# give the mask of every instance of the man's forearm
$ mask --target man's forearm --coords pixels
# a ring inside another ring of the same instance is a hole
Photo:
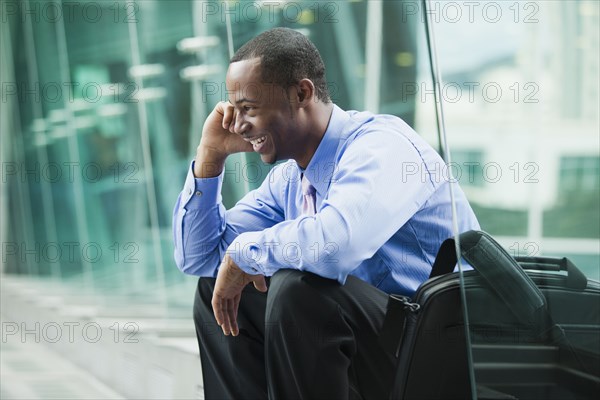
[[[225,211],[220,202],[220,196],[222,177],[205,178],[201,181],[194,176],[195,164],[194,162],[194,170],[188,170],[184,187],[178,198],[173,215],[173,227],[176,263],[179,269],[188,274],[204,276],[214,276],[214,272],[220,261],[220,245],[223,233],[223,222]],[[210,164],[205,163],[203,170],[209,170],[206,166]],[[218,166],[213,164],[212,171]]]

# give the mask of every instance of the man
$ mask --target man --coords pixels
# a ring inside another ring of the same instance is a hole
[[[315,46],[303,35],[291,29],[276,28],[261,34],[239,49],[231,60],[226,79],[230,102],[219,102],[205,122],[195,158],[174,210],[175,259],[182,272],[200,276],[193,310],[200,349],[206,399],[336,399],[347,398],[386,399],[389,395],[396,359],[384,351],[378,339],[384,318],[388,293],[412,294],[428,275],[441,242],[452,234],[452,218],[448,182],[442,178],[443,161],[410,127],[397,117],[343,111],[329,100],[323,62]],[[290,160],[274,167],[259,188],[249,193],[230,210],[224,211],[220,194],[225,159],[233,153],[257,151],[265,163]],[[455,191],[460,231],[479,227],[462,191]]]

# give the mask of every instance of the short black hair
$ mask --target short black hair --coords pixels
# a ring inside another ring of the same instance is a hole
[[[311,80],[315,86],[316,97],[325,102],[331,102],[325,76],[325,67],[322,59],[316,47],[306,36],[299,32],[288,28],[275,28],[262,33],[249,41],[238,50],[231,59],[230,63],[256,58],[261,58],[261,74],[264,83],[276,84],[286,89],[297,83],[302,79],[307,78]]]

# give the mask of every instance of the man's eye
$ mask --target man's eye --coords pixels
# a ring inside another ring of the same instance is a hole
[[[249,111],[254,110],[254,107],[250,106],[245,106],[243,107],[245,111]]]

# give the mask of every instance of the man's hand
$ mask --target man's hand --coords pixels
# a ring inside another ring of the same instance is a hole
[[[194,171],[194,175],[199,178],[205,178],[218,176],[221,172],[224,166],[225,159],[231,154],[242,152],[252,152],[253,148],[252,144],[242,139],[242,137],[238,134],[247,128],[236,123],[236,113],[234,108],[229,102],[219,102],[207,118],[204,123],[201,140],[196,153],[196,159]]]
[[[217,277],[213,294],[212,303],[213,311],[218,324],[220,325],[225,335],[233,334],[236,337],[239,333],[237,322],[237,314],[242,290],[248,283],[253,282],[256,289],[262,292],[267,292],[267,287],[264,275],[251,275],[246,273],[240,269],[229,255],[226,255],[221,263]]]

